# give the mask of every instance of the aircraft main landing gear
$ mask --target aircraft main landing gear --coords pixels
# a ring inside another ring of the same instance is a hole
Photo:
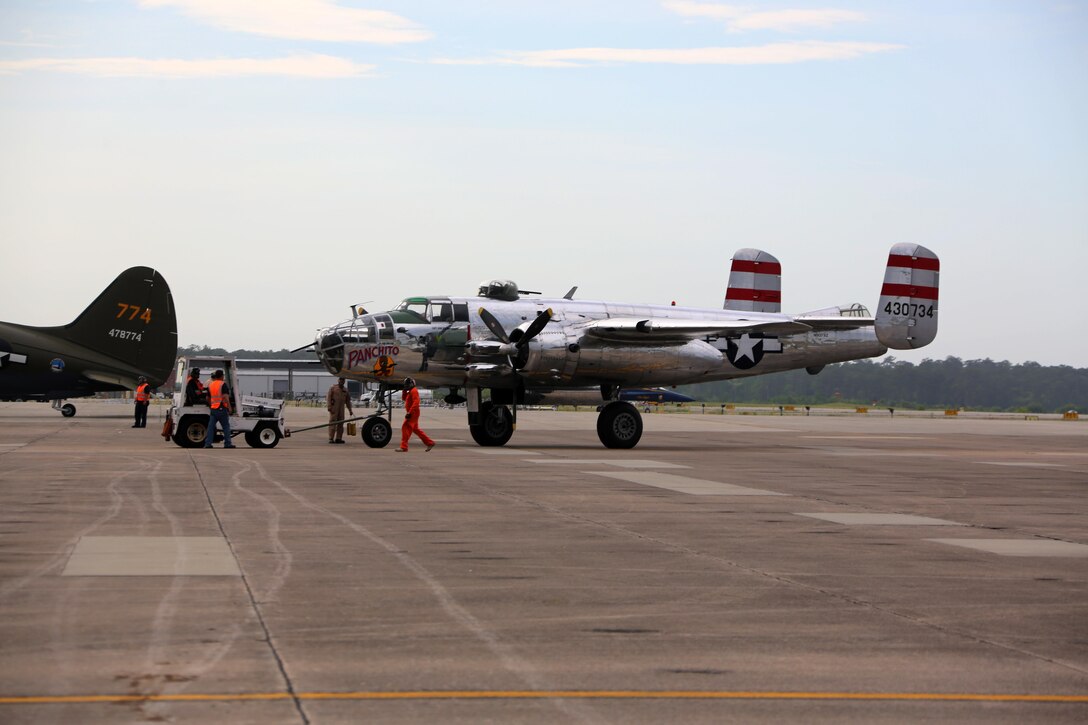
[[[602,443],[608,448],[629,449],[635,447],[642,435],[643,427],[641,416],[637,409],[628,402],[620,401],[612,401],[604,406],[598,417],[597,426],[597,433]]]
[[[506,444],[512,436],[514,430],[513,417],[509,408],[504,405],[497,405],[490,401],[485,401],[480,404],[478,418],[480,422],[469,425],[470,433],[476,443],[482,446],[501,446]]]

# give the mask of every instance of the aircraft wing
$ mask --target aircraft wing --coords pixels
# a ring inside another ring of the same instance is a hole
[[[874,326],[876,320],[872,317],[834,316],[810,316],[802,315],[794,318],[795,321],[807,325],[815,332],[834,331],[845,331]]]
[[[137,382],[137,375],[127,375],[119,372],[111,371],[84,370],[83,376],[93,381],[106,384],[119,386],[127,388],[134,388]]]
[[[749,333],[761,333],[769,335],[786,335],[802,333],[813,329],[808,324],[787,319],[769,320],[703,320],[612,318],[588,322],[583,329],[583,335],[604,339],[653,343],[668,341],[680,341],[716,335],[721,336]]]

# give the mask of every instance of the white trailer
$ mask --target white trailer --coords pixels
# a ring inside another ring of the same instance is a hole
[[[254,396],[242,396],[239,391],[234,357],[192,356],[179,358],[176,365],[173,402],[168,412],[168,422],[162,435],[183,448],[203,447],[207,433],[210,409],[206,401],[185,401],[186,383],[193,368],[199,368],[205,386],[214,370],[223,370],[225,379],[230,391],[230,424],[232,436],[242,433],[248,445],[255,448],[271,448],[277,445],[280,439],[289,435],[283,416],[284,401]]]

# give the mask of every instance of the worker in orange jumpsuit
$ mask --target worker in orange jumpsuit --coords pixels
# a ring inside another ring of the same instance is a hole
[[[401,442],[397,452],[406,452],[408,448],[408,442],[411,434],[415,433],[426,446],[425,451],[430,451],[435,445],[435,441],[420,429],[418,422],[420,414],[420,399],[418,390],[413,379],[409,377],[404,380],[402,398],[404,402],[405,418],[402,428]]]

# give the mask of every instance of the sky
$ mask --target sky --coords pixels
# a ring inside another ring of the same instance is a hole
[[[1088,2],[1021,0],[703,2],[692,0],[84,0],[4,0],[0,10],[0,319],[38,326],[69,323],[125,267],[147,264],[163,273],[175,296],[181,345],[271,349],[305,346],[317,329],[348,317],[351,303],[387,310],[409,295],[473,294],[481,280],[503,277],[558,298],[576,284],[580,298],[721,308],[733,251],[745,247],[765,249],[782,262],[783,310],[795,313],[858,301],[875,310],[890,245],[920,243],[941,257],[940,332],[926,349],[891,354],[912,362],[949,356],[1088,367],[1085,272],[1088,254]]]

